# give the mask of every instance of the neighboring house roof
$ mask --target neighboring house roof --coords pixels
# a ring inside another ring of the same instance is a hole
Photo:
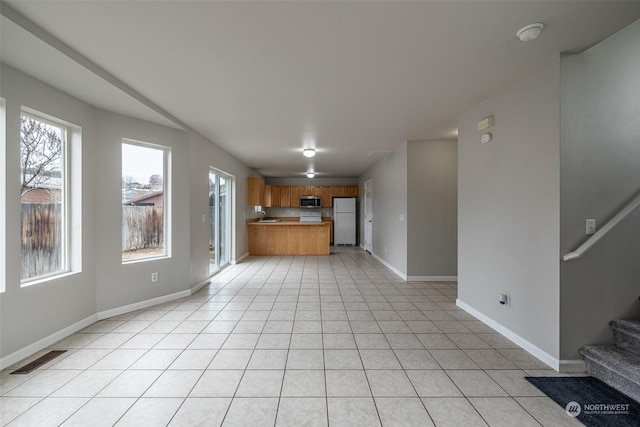
[[[125,205],[134,205],[143,201],[151,199],[157,196],[159,196],[163,194],[163,190],[159,190],[161,191],[156,191],[143,195],[139,197],[133,198],[126,202]]]

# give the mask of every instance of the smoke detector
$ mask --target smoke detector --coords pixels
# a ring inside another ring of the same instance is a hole
[[[520,40],[525,42],[533,40],[537,38],[544,27],[544,24],[540,23],[534,23],[523,27],[517,31],[516,35]]]

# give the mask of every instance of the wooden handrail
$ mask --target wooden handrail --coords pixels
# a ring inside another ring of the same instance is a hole
[[[568,253],[563,256],[563,261],[568,261],[579,258],[593,246],[612,229],[634,210],[640,205],[640,194],[639,194],[622,209],[608,222],[598,231],[574,251]]]

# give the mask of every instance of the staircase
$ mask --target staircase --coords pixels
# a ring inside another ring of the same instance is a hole
[[[584,359],[588,373],[628,396],[640,402],[640,319],[632,320],[614,320],[609,323],[614,335],[614,345],[583,346],[580,351]]]

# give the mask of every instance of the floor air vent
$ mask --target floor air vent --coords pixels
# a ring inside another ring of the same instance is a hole
[[[68,350],[54,350],[47,353],[31,362],[16,370],[10,373],[13,374],[27,374],[41,366],[47,363],[60,355],[66,352]]]

